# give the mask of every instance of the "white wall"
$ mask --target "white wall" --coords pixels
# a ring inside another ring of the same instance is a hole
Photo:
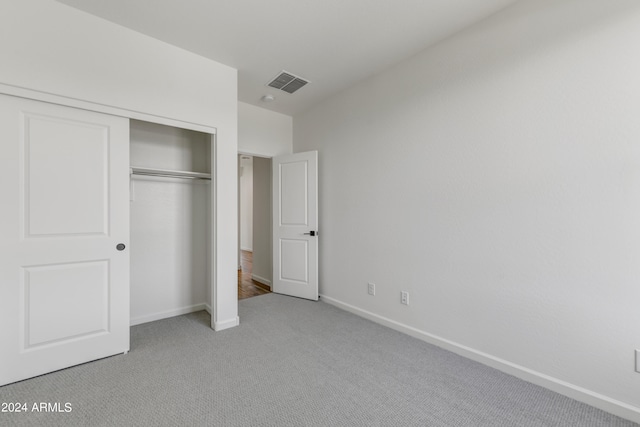
[[[272,282],[272,189],[271,183],[272,177],[272,160],[267,158],[253,157],[253,256],[252,275],[253,279],[270,286]]]
[[[634,349],[640,348],[640,176],[640,55],[640,3],[629,0],[524,0],[483,22],[294,118],[294,152],[319,149],[320,177],[320,290],[325,299],[482,361],[640,422],[640,374],[634,371]],[[410,292],[410,306],[400,305],[400,290]],[[377,284],[377,296],[367,296],[368,280]]]
[[[240,102],[238,104],[238,150],[243,153],[256,155],[266,157],[270,157],[292,153],[292,117],[248,104]]]
[[[3,55],[3,66],[0,70],[0,82],[153,114],[220,128],[222,120],[237,114],[228,112],[237,105],[225,105],[237,91],[234,82],[236,70],[51,0],[28,0],[20,1],[2,0],[2,14],[0,18],[0,50]]]
[[[237,71],[231,68],[50,0],[0,0],[2,11],[0,15],[0,51],[3,55],[0,70],[0,85],[24,88],[148,114],[217,128],[215,193],[217,198],[215,257],[217,262],[213,321],[221,328],[237,324],[237,279],[236,275],[237,231],[237,165],[235,158],[237,151]]]
[[[253,186],[254,179],[253,170],[253,158],[249,156],[241,156],[240,163],[240,225],[240,246],[241,250],[249,251],[253,251],[253,199],[254,195]],[[241,157],[248,157],[248,159],[244,159]]]

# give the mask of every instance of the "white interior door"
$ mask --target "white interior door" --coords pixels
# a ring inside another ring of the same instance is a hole
[[[129,350],[129,249],[117,250],[116,244],[128,245],[129,227],[128,171],[129,165],[129,127],[127,119],[0,94],[0,273],[0,385],[6,384]]]
[[[273,292],[314,300],[318,300],[318,248],[317,151],[313,151],[273,158]]]

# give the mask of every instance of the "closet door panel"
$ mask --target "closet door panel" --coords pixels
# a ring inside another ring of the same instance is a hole
[[[20,98],[0,95],[0,195],[4,203],[0,215],[0,340],[3,344],[0,348],[0,385],[13,382],[126,351],[129,347],[129,283],[128,120],[121,118]],[[115,248],[120,243],[125,244],[125,251]]]
[[[41,237],[53,235],[78,236],[101,234],[108,234],[109,168],[109,126],[25,112],[23,117],[24,135],[21,139],[24,162],[24,185],[22,189],[25,206],[25,230],[28,237]]]

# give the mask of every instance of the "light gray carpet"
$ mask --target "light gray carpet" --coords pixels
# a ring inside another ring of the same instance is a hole
[[[49,402],[72,403],[71,413],[42,413],[0,414],[0,425],[7,426],[411,426],[630,426],[635,424],[371,322],[326,304],[270,294],[240,301],[241,326],[216,333],[208,328],[209,318],[205,311],[132,327],[131,353],[97,361],[0,388],[0,402]]]

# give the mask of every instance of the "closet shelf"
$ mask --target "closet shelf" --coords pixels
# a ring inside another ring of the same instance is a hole
[[[149,168],[137,167],[130,167],[132,176],[133,175],[155,176],[177,178],[211,180],[211,173],[204,173],[185,171],[181,171],[162,169]]]

